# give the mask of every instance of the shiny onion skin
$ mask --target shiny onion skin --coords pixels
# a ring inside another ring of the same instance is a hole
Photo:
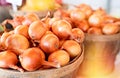
[[[22,22],[23,25],[27,25],[28,26],[33,22],[39,20],[39,18],[36,14],[32,13],[30,13],[24,16],[24,20]]]
[[[42,50],[46,53],[51,53],[59,49],[60,43],[59,39],[56,35],[49,31],[41,38],[40,43],[39,45]]]
[[[0,45],[4,48],[6,48],[5,43],[5,42],[7,38],[7,37],[11,35],[9,32],[4,32],[1,37],[0,40]]]
[[[21,72],[25,71],[21,68],[17,66],[18,61],[19,61],[16,54],[15,54],[11,51],[4,51],[0,52],[0,68],[9,68],[13,69],[18,70]]]
[[[85,36],[83,31],[79,28],[73,28],[72,31],[72,36],[71,34],[70,39],[72,39],[78,42],[79,43],[83,43]]]
[[[54,12],[53,17],[57,18],[68,17],[70,16],[68,11],[60,8],[59,10],[58,8],[58,10]]]
[[[16,50],[20,49],[24,50],[28,48],[29,48],[30,44],[29,46],[29,42],[27,38],[19,34],[13,34],[11,35],[6,39],[5,44],[6,48],[12,50]],[[14,53],[18,54],[22,54],[17,51]]]
[[[15,35],[16,34],[20,34],[26,37],[27,38],[29,38],[28,31],[28,29],[29,27],[25,25],[21,25],[17,26],[14,30]]]
[[[80,54],[82,50],[80,44],[77,42],[73,40],[66,40],[63,44],[61,49],[62,49],[66,51],[67,51],[71,58],[73,58]]]
[[[44,53],[40,48],[36,47],[31,47],[33,48],[29,48],[25,50],[24,51],[19,57],[20,62],[22,67],[27,71],[33,71],[37,70],[42,66],[46,66],[58,68],[60,67],[60,64],[58,63],[56,63],[45,61],[45,54]]]
[[[110,35],[115,34],[119,32],[120,32],[120,26],[115,24],[116,23],[107,23],[109,24],[104,24],[103,29],[102,27],[102,32],[107,35]]]
[[[100,27],[102,22],[103,22],[103,17],[101,15],[93,14],[89,17],[88,22],[90,26],[92,26],[96,27]]]
[[[70,16],[73,21],[81,21],[86,19],[86,17],[85,13],[84,13],[80,10],[79,9],[71,11]]]
[[[54,22],[60,20],[60,18],[54,17],[49,20],[49,25],[52,26]]]
[[[92,27],[88,29],[87,33],[90,34],[102,35],[103,33],[102,34],[102,29],[99,27]]]
[[[41,54],[41,50],[37,48],[30,48],[26,50],[19,56],[19,58],[20,62],[23,68],[28,71],[34,71],[41,67],[42,65],[42,59],[44,58]]]
[[[28,33],[31,39],[36,40],[40,40],[41,37],[45,34],[47,30],[44,26],[43,21],[42,23],[39,19],[39,21],[35,21],[31,23],[33,24],[30,24],[28,31]]]
[[[84,13],[85,13],[86,17],[89,18],[89,16],[93,13],[93,9],[91,8],[92,7],[86,4],[81,4],[77,6],[76,7]]]
[[[64,66],[68,64],[70,60],[70,57],[68,53],[64,50],[58,50],[52,53],[48,56],[48,61],[51,62],[59,63],[61,66]]]
[[[15,25],[13,25],[15,29],[18,25],[22,25],[22,21],[25,19],[24,16],[17,16],[14,18],[13,19]]]
[[[81,29],[83,32],[87,32],[87,31],[89,28],[90,27],[87,21],[85,20],[81,20],[83,21],[76,21],[74,22],[76,27]]]
[[[61,39],[66,39],[70,36],[72,32],[71,33],[72,28],[71,24],[65,20],[58,20],[60,21],[55,21],[52,26],[52,30],[55,35],[56,35]]]

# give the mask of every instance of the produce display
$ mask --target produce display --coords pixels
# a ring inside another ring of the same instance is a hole
[[[108,14],[103,8],[93,9],[92,8],[92,7],[86,4],[81,4],[77,5],[69,5],[74,7],[71,9],[66,9],[68,10],[61,9],[57,10],[54,14],[54,17],[59,18],[57,17],[62,18],[68,20],[74,27],[79,28],[85,33],[91,34],[102,35],[110,35],[115,34],[120,32],[120,18],[117,18]]]
[[[27,15],[21,16],[17,16],[12,19],[7,19],[3,21],[2,26],[4,27],[4,31],[1,35],[0,40],[0,67],[3,68],[9,68],[13,69],[18,70],[21,72],[28,71],[33,71],[37,70],[55,68],[59,68],[61,67],[69,64],[69,62],[79,55],[82,51],[82,47],[81,47],[85,37],[84,33],[100,35],[110,35],[115,34],[120,32],[120,19],[114,17],[107,14],[104,9],[100,8],[95,10],[93,9],[88,5],[84,4],[79,4],[81,5],[71,5],[75,8],[71,9],[64,9],[60,8],[56,11],[54,12],[53,17],[49,17],[49,11],[45,18],[39,18],[36,14],[32,13],[28,13]]]
[[[62,67],[67,65],[78,56],[81,54],[82,50],[82,44],[84,40],[84,33],[81,29],[77,28],[74,28],[72,24],[67,20],[54,17],[49,17],[49,12],[47,16],[41,19],[35,14],[33,13],[28,13],[27,15],[21,16],[17,16],[12,19],[7,19],[1,23],[4,30],[1,34],[0,41],[0,68],[8,68],[20,71],[21,72],[28,71],[32,71],[45,69],[58,68]]]
[[[85,56],[84,54],[84,59],[81,64],[78,72],[77,75],[78,78],[104,78],[104,75],[106,78],[106,75],[110,74],[114,69],[115,63],[115,59],[117,54],[119,50],[120,44],[120,18],[117,18],[108,14],[103,8],[93,9],[89,5],[83,4],[79,4],[81,5],[70,5],[70,6],[74,7],[66,10],[62,9],[57,10],[54,14],[54,17],[62,19],[66,19],[68,21],[72,24],[73,28],[78,28],[82,30],[85,34],[84,46],[84,50]],[[77,31],[77,30],[73,32],[76,33]],[[77,37],[76,38],[77,40]]]

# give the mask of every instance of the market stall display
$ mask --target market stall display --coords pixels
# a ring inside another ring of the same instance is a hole
[[[33,10],[36,10],[36,8],[32,9],[32,13],[31,11],[28,12],[21,15],[17,15],[13,16],[13,19],[6,19],[6,20],[2,22],[1,26],[3,30],[1,34],[0,43],[0,49],[1,53],[0,56],[2,56],[0,61],[6,63],[0,65],[1,69],[0,69],[3,73],[0,74],[1,77],[5,77],[8,78],[8,76],[17,77],[13,75],[16,73],[18,78],[19,78],[20,75],[22,78],[26,77],[35,78],[43,77],[41,78],[75,78],[77,75],[77,78],[82,78],[80,77],[89,78],[96,78],[100,77],[100,78],[105,76],[108,75],[114,71],[115,65],[116,57],[119,51],[120,41],[120,18],[118,18],[111,16],[102,8],[94,9],[90,7],[90,6],[86,4],[72,5],[71,4],[66,6],[71,6],[74,8],[67,8],[60,7],[54,10],[54,11],[50,17],[51,12],[47,10],[46,14],[42,12],[38,12],[38,14],[34,13]],[[9,56],[9,52],[12,56],[12,52],[17,58],[13,58],[17,61],[11,63],[11,62],[8,63],[9,59],[14,59],[10,57],[9,57],[5,59],[5,54]],[[27,7],[33,5],[28,0],[27,5]],[[6,76],[4,74],[9,72],[12,72]],[[45,14],[42,18],[38,15],[40,14],[41,15]],[[39,6],[35,5],[33,6],[37,7]],[[61,73],[62,71],[62,74],[58,74]]]
[[[1,71],[5,71],[7,74],[7,71],[11,72],[11,74],[4,76],[4,73],[2,73],[1,72],[0,77],[8,77],[11,75],[14,77],[16,77],[17,76],[13,74],[15,73],[19,75],[23,75],[23,77],[26,76],[26,72],[27,73],[27,77],[31,76],[32,78],[35,77],[42,77],[47,78],[48,76],[52,78],[65,77],[72,78],[73,76],[75,77],[76,72],[83,59],[84,50],[83,48],[84,34],[82,30],[77,28],[75,29],[76,28],[72,28],[72,26],[68,21],[63,19],[59,19],[58,21],[53,21],[55,22],[51,24],[52,17],[51,19],[48,15],[40,20],[39,16],[33,13],[30,13],[23,16],[17,16],[12,19],[7,19],[4,21],[3,21],[1,26],[3,27],[3,33],[1,33],[1,37],[0,42],[1,42],[0,47],[1,45],[0,51],[1,49],[0,58],[0,62],[2,62],[5,64],[0,63],[0,65]],[[60,74],[57,75],[58,72],[64,72],[63,74],[59,75]],[[28,74],[32,74],[30,73],[35,73],[34,76],[28,75]],[[74,33],[74,29],[75,30],[77,29],[78,33]],[[10,56],[9,58],[8,55],[12,55],[14,56],[13,58]],[[9,62],[11,59],[14,61]],[[48,75],[46,73],[52,73]],[[66,70],[69,68],[71,70]],[[8,57],[6,60],[5,57],[7,57]],[[44,74],[42,73],[43,71],[44,73]],[[39,74],[39,75],[37,74],[38,72]],[[49,72],[52,71],[54,72]]]

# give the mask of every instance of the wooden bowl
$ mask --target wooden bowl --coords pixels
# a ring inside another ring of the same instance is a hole
[[[0,78],[75,78],[76,75],[79,67],[83,60],[84,56],[84,47],[82,47],[82,51],[80,55],[79,55],[71,61],[70,61],[68,65],[62,67],[57,69],[57,68],[48,69],[33,71],[35,72],[26,72],[22,73],[18,71],[9,69],[0,69]]]

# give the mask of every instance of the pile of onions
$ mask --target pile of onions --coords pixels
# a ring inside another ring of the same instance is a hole
[[[13,27],[14,29],[10,31],[4,31],[4,32],[1,36],[0,40],[0,44],[1,48],[0,49],[1,53],[0,58],[0,67],[3,68],[10,68],[15,69],[21,72],[26,71],[34,71],[44,69],[55,68],[59,68],[68,65],[70,61],[71,61],[79,55],[80,55],[82,51],[81,44],[83,43],[84,39],[84,35],[83,31],[79,28],[73,28],[76,26],[73,26],[72,22],[65,14],[65,20],[63,16],[63,18],[59,18],[55,17],[51,18],[47,16],[45,18],[39,19],[37,15],[33,14],[27,14],[26,16],[21,16],[21,18],[17,18],[16,20],[20,20],[20,23],[16,22],[12,20],[10,21],[12,21],[11,25],[15,23],[18,23],[18,26],[17,24]],[[6,52],[4,58],[2,54],[3,53]],[[7,64],[2,64],[2,62],[4,62]],[[6,51],[9,51],[10,54],[6,54],[9,53]],[[11,64],[12,60],[14,63]],[[2,25],[6,25],[4,21],[4,24]],[[5,57],[9,57],[10,58],[5,58]],[[9,21],[6,22],[7,23],[9,23]],[[21,68],[17,67],[20,66]],[[14,55],[14,56],[12,55],[13,53]]]
[[[120,32],[120,18],[118,18],[111,16],[108,14],[107,13],[103,8],[94,9],[90,6],[86,4],[81,4],[77,5],[69,5],[73,7],[72,9],[69,9],[65,11],[64,10],[56,11],[54,15],[55,19],[57,16],[58,18],[67,19],[65,18],[70,19],[65,21],[71,22],[72,25],[73,23],[72,28],[76,27],[74,28],[78,28],[82,30],[83,32],[91,34],[100,35],[109,35],[116,34]],[[63,15],[65,14],[60,14],[63,13],[67,14],[67,16]]]
[[[100,35],[108,35],[115,34],[120,32],[120,19],[108,15],[104,10],[100,8],[96,10],[94,10],[89,6],[85,4],[81,4],[70,10],[64,10],[60,9],[58,10],[54,13],[52,18],[48,17],[50,16],[48,15],[44,18],[40,19],[36,14],[31,13],[24,16],[18,16],[10,20],[6,19],[2,24],[5,28],[8,23],[14,27],[11,31],[4,31],[0,38],[0,52],[1,50],[0,57],[0,67],[3,68],[9,68],[16,69],[22,72],[25,70],[26,71],[33,71],[48,68],[57,68],[62,67],[68,64],[72,60],[76,57],[81,54],[82,49],[81,46],[84,40],[85,36],[84,37],[84,32],[86,33]],[[21,66],[21,68],[20,69],[17,65]]]
[[[34,71],[38,69],[43,65],[47,65],[58,68],[61,66],[57,63],[54,63],[45,61],[45,56],[43,52],[40,48],[34,47],[32,48],[27,49],[19,56],[20,62],[23,68],[28,71]]]
[[[0,67],[3,68],[9,68],[16,69],[22,72],[25,71],[23,69],[17,66],[18,61],[19,61],[16,54],[15,54],[11,51],[7,51],[9,50],[0,52]]]

